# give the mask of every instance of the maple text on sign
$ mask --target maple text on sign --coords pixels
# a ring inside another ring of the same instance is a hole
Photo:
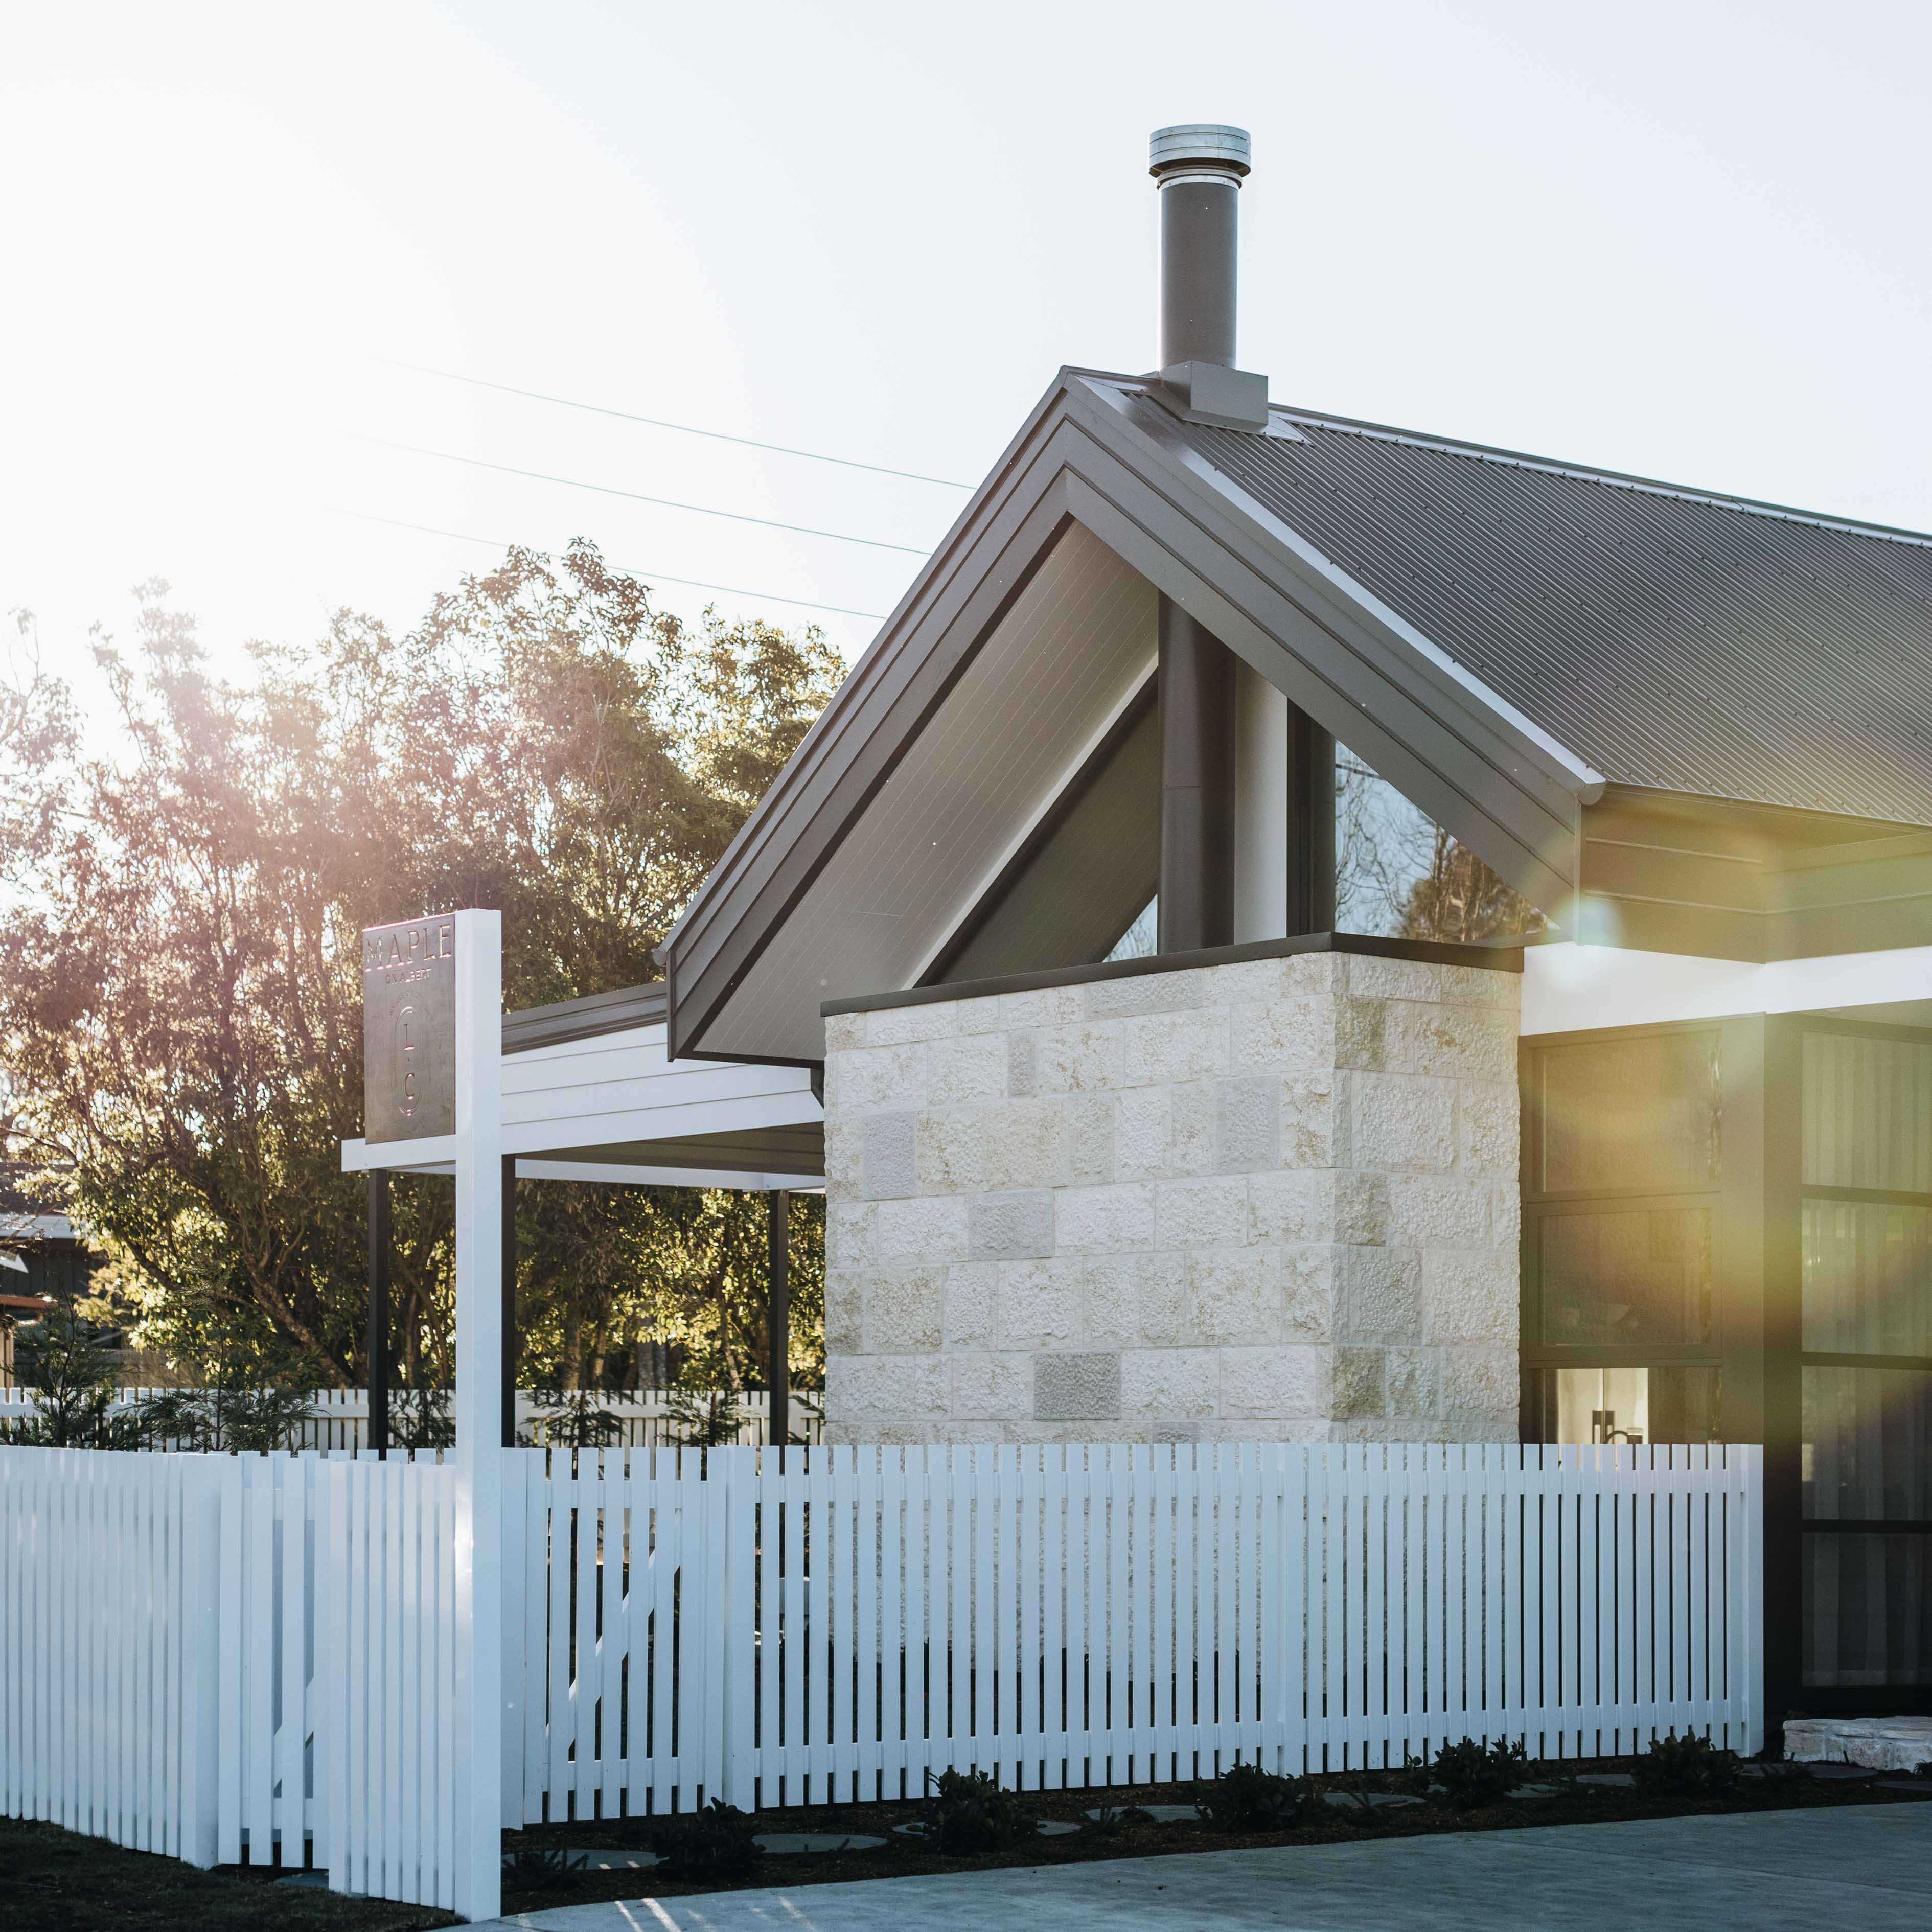
[[[364,1016],[364,1138],[371,1143],[446,1135],[454,1132],[454,916],[447,914],[365,929],[362,935]]]

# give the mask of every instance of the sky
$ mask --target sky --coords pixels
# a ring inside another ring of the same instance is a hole
[[[92,703],[88,627],[130,632],[134,584],[164,577],[218,664],[238,668],[250,638],[300,642],[346,605],[406,628],[436,592],[512,540],[553,550],[581,535],[654,585],[661,608],[818,623],[856,658],[982,476],[1063,363],[1141,371],[1154,358],[1156,211],[1146,136],[1169,122],[1230,121],[1252,130],[1256,171],[1243,191],[1240,358],[1282,401],[1924,530],[1932,527],[1932,254],[1923,239],[1932,7],[1361,0],[1353,4],[70,4],[0,9],[0,610],[34,612],[41,654]],[[940,478],[916,482],[717,440],[740,437]],[[575,402],[718,433],[698,436],[565,404]]]

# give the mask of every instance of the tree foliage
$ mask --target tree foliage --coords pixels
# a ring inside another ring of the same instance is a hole
[[[38,801],[34,836],[9,848],[8,901],[0,916],[0,1076],[16,1151],[68,1167],[73,1211],[112,1261],[108,1291],[143,1342],[220,1379],[349,1384],[363,1376],[364,1205],[362,1182],[340,1174],[338,1142],[361,1131],[359,928],[454,906],[503,910],[506,1004],[522,1008],[654,978],[653,949],[834,688],[841,667],[820,637],[752,622],[685,627],[580,542],[557,560],[521,549],[443,596],[406,635],[344,610],[312,646],[256,646],[246,680],[217,677],[163,584],[143,586],[133,644],[95,636],[119,724],[112,752],[82,752],[56,689],[4,746],[22,798]],[[764,1208],[756,1198],[524,1183],[518,1189],[525,1376],[567,1388],[632,1372],[644,1339],[670,1342],[698,1372],[746,1372],[759,1344]],[[397,1186],[393,1298],[401,1374],[418,1384],[450,1373],[451,1200],[446,1181]],[[795,1303],[808,1323],[818,1262],[816,1203],[798,1203]]]

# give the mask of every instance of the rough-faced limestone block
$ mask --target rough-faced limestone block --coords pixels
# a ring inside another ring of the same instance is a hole
[[[932,1267],[876,1272],[866,1277],[865,1330],[868,1351],[875,1354],[900,1354],[938,1350],[942,1341],[945,1282],[944,1268]]]
[[[993,1346],[1006,1350],[1034,1350],[1076,1345],[1083,1338],[1085,1288],[1076,1266],[1042,1260],[1006,1262],[999,1268],[992,1332]]]
[[[1054,1215],[1053,1193],[1048,1190],[976,1196],[968,1201],[968,1256],[971,1260],[996,1260],[1047,1257],[1054,1252]]]
[[[1218,1350],[1191,1348],[1125,1351],[1120,1358],[1122,1411],[1129,1415],[1194,1418],[1214,1416],[1219,1406],[1220,1360]]]
[[[1056,1198],[1055,1252],[1064,1254],[1118,1252],[1150,1248],[1153,1244],[1155,1218],[1154,1187],[1148,1185],[1118,1185],[1062,1190]]]
[[[1230,1347],[1222,1350],[1220,1372],[1222,1414],[1230,1418],[1271,1417],[1325,1420],[1329,1414],[1330,1396],[1330,1351],[1316,1346]]]
[[[924,1102],[935,1106],[1004,1096],[1006,1088],[1007,1055],[1005,1039],[996,1033],[964,1034],[931,1042],[925,1047]]]
[[[1361,1344],[1411,1343],[1421,1338],[1423,1257],[1414,1250],[1342,1246],[1335,1251],[1334,1331],[1338,1342]]]
[[[1216,1082],[1215,1169],[1222,1174],[1275,1168],[1279,1164],[1281,1095],[1279,1080],[1268,1076],[1252,1076]]]
[[[1878,1769],[1909,1772],[1932,1760],[1932,1717],[1902,1716],[1895,1718],[1786,1720],[1784,1730],[1785,1754],[1788,1758],[1802,1762],[1848,1763]]]
[[[1040,1420],[1097,1420],[1118,1419],[1122,1412],[1121,1358],[1117,1352],[1097,1353],[1043,1353],[1034,1355],[1034,1417]]]
[[[870,1116],[863,1120],[862,1192],[868,1199],[910,1196],[916,1190],[916,1116],[910,1112]]]

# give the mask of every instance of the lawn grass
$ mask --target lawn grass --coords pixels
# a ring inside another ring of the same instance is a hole
[[[180,1928],[246,1928],[246,1932],[403,1932],[457,1924],[454,1915],[430,1908],[338,1897],[325,1890],[272,1884],[226,1871],[201,1871],[172,1858],[125,1850],[47,1824],[0,1820],[0,1926],[18,1932],[180,1932]]]

